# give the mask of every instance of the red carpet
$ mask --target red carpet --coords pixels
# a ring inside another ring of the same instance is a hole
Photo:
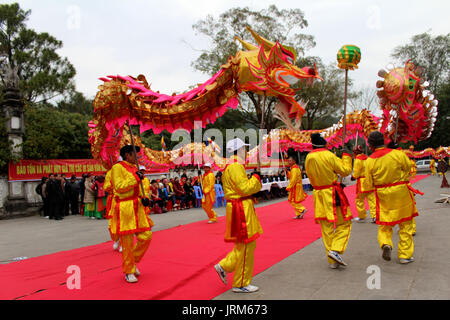
[[[137,284],[129,284],[124,281],[121,269],[121,254],[112,251],[112,241],[96,245],[29,259],[0,266],[0,299],[36,299],[40,300],[97,299],[211,299],[231,288],[232,275],[229,275],[227,288],[222,283],[212,267],[231,250],[233,245],[223,241],[225,224],[222,216],[218,223],[210,225],[203,221],[153,233],[153,240],[147,253],[138,266],[142,274]],[[287,201],[259,208],[257,212],[265,233],[258,239],[255,254],[255,275],[263,271],[321,237],[320,227],[313,221],[313,199],[310,195],[304,203],[309,210],[303,220],[293,220],[294,211]],[[65,283],[71,275],[65,272],[70,265],[79,265],[81,272],[81,289],[68,289]],[[355,216],[354,197],[354,186],[344,189],[352,205],[352,211]],[[417,176],[415,182],[421,179],[427,176]]]

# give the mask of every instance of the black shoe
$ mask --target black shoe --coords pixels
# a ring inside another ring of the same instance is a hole
[[[389,261],[391,260],[391,255],[392,247],[388,245],[383,245],[382,250],[383,250],[382,257],[384,260]]]

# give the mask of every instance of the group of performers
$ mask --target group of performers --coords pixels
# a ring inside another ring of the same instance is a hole
[[[398,257],[401,264],[413,262],[415,224],[413,218],[418,215],[414,195],[419,192],[411,187],[410,179],[414,173],[412,162],[403,151],[386,148],[382,132],[374,131],[369,135],[368,144],[373,153],[369,157],[363,154],[362,149],[356,146],[352,153],[344,149],[340,158],[326,148],[327,141],[319,134],[311,135],[313,149],[307,156],[305,162],[305,171],[313,187],[314,213],[315,222],[320,224],[328,263],[332,269],[348,265],[342,258],[348,244],[352,228],[352,215],[349,202],[344,192],[344,185],[339,181],[339,177],[345,177],[353,172],[352,179],[357,179],[355,204],[359,215],[354,221],[364,221],[367,215],[364,200],[368,201],[372,222],[379,225],[378,240],[383,260],[391,260],[393,226],[399,225]],[[214,268],[223,282],[227,285],[227,273],[234,273],[233,278],[232,291],[245,293],[258,291],[258,287],[250,284],[253,276],[254,254],[257,240],[263,231],[254,207],[253,195],[260,191],[262,187],[260,173],[256,171],[248,178],[244,165],[247,144],[237,138],[227,142],[227,151],[233,154],[222,175],[223,190],[227,201],[225,241],[234,243],[234,247]],[[105,189],[109,194],[107,204],[111,238],[114,242],[114,249],[122,250],[122,270],[128,283],[137,282],[140,272],[136,265],[142,258],[149,247],[152,237],[151,227],[153,223],[149,216],[150,201],[147,196],[150,190],[150,184],[142,170],[137,170],[135,153],[132,146],[127,145],[119,151],[123,161],[116,163],[107,174],[105,180]],[[294,207],[295,219],[301,219],[307,210],[301,203],[307,196],[302,187],[301,171],[295,153],[290,153],[287,160],[290,167],[288,191],[289,195],[288,201]],[[205,173],[201,179],[204,195],[202,202],[202,207],[208,215],[208,223],[217,222],[217,216],[213,209],[215,199],[214,178],[210,164],[204,164]],[[137,242],[133,246],[135,236]]]

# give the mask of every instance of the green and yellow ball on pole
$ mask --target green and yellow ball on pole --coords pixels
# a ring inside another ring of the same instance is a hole
[[[361,53],[360,48],[354,45],[344,45],[338,50],[337,57],[338,67],[345,70],[345,84],[344,103],[344,107],[343,130],[343,146],[345,146],[346,124],[346,113],[347,97],[348,75],[348,70],[352,70],[357,69],[361,58]]]

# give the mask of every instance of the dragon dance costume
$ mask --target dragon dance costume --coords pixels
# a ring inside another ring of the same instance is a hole
[[[217,222],[217,217],[216,213],[213,208],[215,201],[215,177],[213,172],[210,172],[203,175],[202,180],[203,192],[204,196],[202,200],[202,207],[207,214],[210,222]]]
[[[361,219],[365,219],[367,214],[365,208],[365,198],[369,205],[370,214],[372,218],[375,218],[375,213],[376,209],[375,206],[375,202],[374,189],[370,189],[368,190],[364,188],[365,175],[365,162],[368,157],[364,154],[360,154],[355,157],[353,171],[353,178],[357,179],[355,204],[358,212],[358,217]]]
[[[112,185],[106,185],[106,189],[113,191],[114,197],[111,204],[112,216],[110,227],[111,232],[114,237],[119,237],[122,247],[122,270],[124,274],[134,274],[136,271],[136,265],[142,258],[147,250],[152,238],[151,228],[154,224],[148,216],[149,212],[148,207],[144,207],[140,200],[145,197],[140,189],[140,179],[136,173],[136,168],[131,164],[125,161],[121,161],[113,166],[111,170],[111,177],[107,183]],[[143,182],[145,194],[148,194],[150,189],[150,183],[146,177],[141,181]],[[133,245],[134,239],[135,235],[137,242]]]
[[[288,200],[291,205],[295,210],[296,217],[301,217],[306,209],[301,203],[303,201],[307,198],[307,194],[303,191],[302,178],[301,171],[298,165],[294,165],[291,170],[289,174],[289,184],[286,188],[287,191],[289,191],[289,195]]]
[[[418,214],[415,203],[414,193],[420,193],[412,187],[409,180],[412,164],[410,160],[404,152],[383,147],[379,147],[375,151],[366,161],[366,166],[365,173],[366,179],[364,182],[366,189],[375,188],[376,210],[376,222],[379,226],[378,235],[378,241],[381,249],[386,245],[393,247],[392,239],[393,227],[398,224],[399,229],[398,257],[401,259],[410,259],[414,253],[413,232],[413,220]]]
[[[318,148],[310,152],[307,156],[305,162],[305,166],[306,172],[314,189],[313,193],[315,216],[315,221],[321,225],[323,242],[327,253],[329,264],[336,262],[329,257],[330,250],[342,254],[345,252],[350,236],[352,224],[351,220],[352,216],[348,200],[341,186],[338,182],[338,174],[342,176],[348,176],[352,170],[352,157],[346,153],[343,154],[341,159],[325,148]]]
[[[241,288],[250,285],[253,276],[254,256],[254,251],[256,247],[256,240],[263,232],[261,225],[254,209],[253,200],[251,196],[259,191],[262,186],[259,176],[255,175],[248,179],[244,166],[240,163],[236,162],[239,158],[235,156],[232,158],[234,163],[229,164],[226,168],[222,176],[222,180],[225,197],[227,201],[226,212],[226,223],[225,242],[235,242],[233,250],[223,259],[219,263],[222,268],[227,272],[234,272],[233,283],[233,288]]]

